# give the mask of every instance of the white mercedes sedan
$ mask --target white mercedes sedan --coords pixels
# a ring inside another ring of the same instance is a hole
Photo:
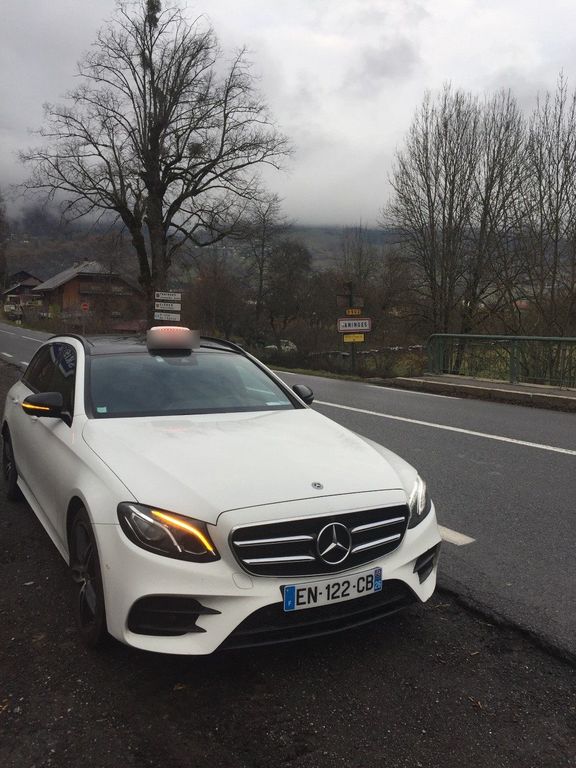
[[[417,470],[389,450],[344,428],[310,408],[314,395],[306,385],[288,386],[252,356],[231,342],[204,337],[182,327],[153,328],[141,344],[65,335],[52,338],[40,347],[20,381],[9,390],[3,420],[3,469],[7,494],[13,500],[23,495],[68,565],[76,585],[74,609],[81,638],[93,647],[111,636],[140,649],[177,654],[208,654],[220,648],[252,646],[321,635],[378,620],[415,601],[427,601],[434,591],[440,539],[434,508]]]

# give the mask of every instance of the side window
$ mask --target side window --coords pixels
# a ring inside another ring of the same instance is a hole
[[[55,343],[42,348],[32,360],[25,374],[23,381],[28,387],[36,392],[61,392],[64,402],[64,410],[73,414],[76,364],[76,352],[71,345],[63,343]]]
[[[28,367],[23,378],[23,383],[36,392],[44,392],[51,391],[50,386],[52,380],[53,368],[53,363],[51,357],[51,346],[45,346],[38,351]]]
[[[51,384],[51,391],[58,392],[62,394],[64,402],[64,410],[73,414],[76,365],[76,352],[71,345],[63,343],[55,343],[51,345],[51,358],[53,365],[53,376]]]

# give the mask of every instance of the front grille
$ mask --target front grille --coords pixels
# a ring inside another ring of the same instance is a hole
[[[359,626],[388,616],[408,606],[416,601],[416,596],[404,582],[397,580],[383,581],[382,591],[354,600],[297,611],[284,612],[282,602],[266,606],[253,613],[239,625],[219,648],[223,649],[239,648],[279,643],[325,635]]]
[[[354,568],[388,554],[399,546],[404,536],[408,522],[409,512],[407,505],[397,505],[389,507],[339,514],[243,526],[234,529],[231,535],[232,551],[245,570],[255,575],[294,577],[325,574]],[[320,557],[317,539],[321,531],[333,522],[345,526],[349,534],[350,552],[337,563],[327,563]]]

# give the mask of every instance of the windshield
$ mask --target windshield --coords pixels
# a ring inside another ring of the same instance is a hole
[[[92,356],[90,363],[88,400],[94,418],[193,414],[292,409],[295,405],[273,380],[248,359],[237,354],[199,351],[187,356],[153,356],[147,353]]]

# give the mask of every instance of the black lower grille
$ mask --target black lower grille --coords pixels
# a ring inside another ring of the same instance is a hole
[[[420,583],[424,582],[432,572],[437,561],[440,548],[440,544],[439,543],[418,557],[414,566],[414,573],[418,574]]]
[[[216,614],[220,612],[203,606],[198,600],[192,597],[185,596],[155,595],[139,599],[131,608],[128,619],[128,627],[133,633],[156,636],[177,636],[197,632],[205,632],[205,630],[197,626],[196,622],[199,615]]]
[[[297,577],[332,573],[357,567],[388,554],[399,546],[405,534],[409,516],[408,506],[404,504],[353,512],[242,526],[233,530],[231,537],[231,548],[243,568],[254,575]],[[332,534],[330,527],[334,523],[337,527],[337,534],[340,538],[339,549],[327,553],[327,558],[338,562],[328,562],[322,556],[322,550],[329,548]],[[320,546],[322,540],[326,546]]]
[[[282,602],[266,606],[252,614],[239,625],[220,647],[226,649],[273,644],[320,636],[352,628],[387,616],[417,601],[416,596],[404,582],[397,580],[383,581],[382,591],[365,597],[340,603],[298,611],[284,612]]]

